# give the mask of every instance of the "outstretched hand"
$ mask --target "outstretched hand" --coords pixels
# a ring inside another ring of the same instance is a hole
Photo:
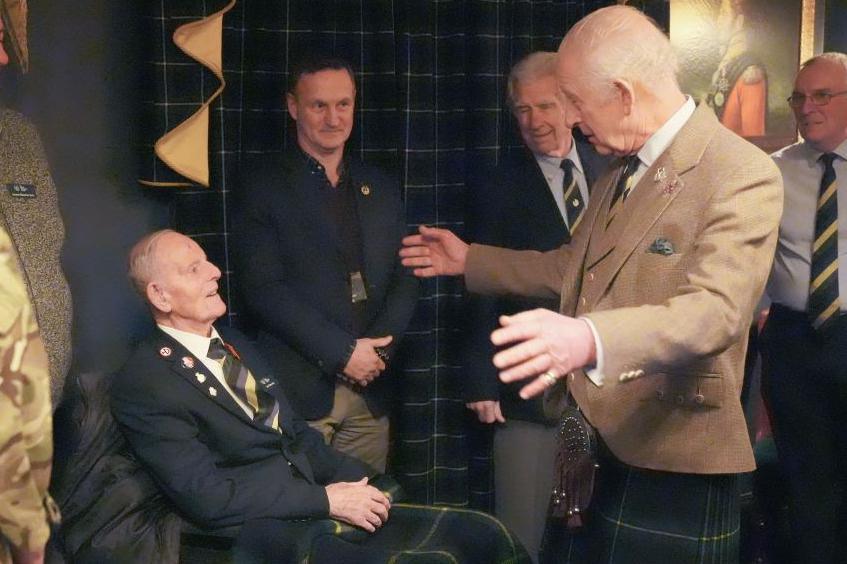
[[[399,252],[404,266],[413,268],[413,273],[419,277],[430,277],[442,275],[464,275],[466,258],[470,246],[448,230],[423,226],[419,226],[419,234],[407,236],[402,241],[403,246]]]
[[[491,339],[495,346],[514,344],[507,349],[497,353],[493,359],[494,365],[501,370],[500,379],[506,383],[531,378],[535,378],[520,390],[520,396],[525,399],[538,395],[560,378],[574,370],[596,362],[596,354],[594,336],[587,321],[561,315],[546,309],[536,309],[500,318],[501,327],[492,333]]]

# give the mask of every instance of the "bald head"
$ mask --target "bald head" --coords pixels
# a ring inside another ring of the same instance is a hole
[[[563,40],[558,53],[557,80],[565,96],[566,114],[570,127],[578,126],[600,153],[621,156],[636,153],[643,145],[686,101],[676,80],[677,62],[668,39],[652,20],[636,9],[624,6],[612,6],[595,11],[575,24]]]

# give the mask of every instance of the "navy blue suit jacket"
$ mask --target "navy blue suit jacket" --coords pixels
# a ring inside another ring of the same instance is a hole
[[[164,493],[187,518],[205,527],[239,525],[248,520],[262,518],[326,518],[329,510],[324,484],[342,481],[356,481],[373,472],[362,463],[325,445],[321,436],[296,415],[275,378],[243,335],[233,331],[221,331],[223,338],[235,347],[244,363],[267,390],[275,395],[280,404],[280,433],[250,419],[202,363],[171,337],[157,329],[148,339],[141,343],[112,384],[112,412],[140,461],[152,474]]]
[[[506,155],[497,169],[471,185],[467,213],[467,236],[470,242],[488,244],[511,249],[549,251],[571,241],[568,231],[544,176],[533,154],[525,148]],[[532,420],[541,420],[540,398],[527,401],[519,399],[517,392],[526,382],[520,382],[507,386],[500,383],[492,360],[495,350],[490,341],[490,333],[499,326],[498,317],[540,307],[558,311],[558,301],[523,298],[501,298],[470,296],[467,301],[464,352],[465,376],[463,382],[465,401],[500,400],[505,417]],[[589,143],[576,132],[574,137],[589,189],[594,181],[605,169],[609,159],[596,153]]]
[[[355,338],[393,335],[395,345],[405,332],[417,302],[419,283],[401,264],[397,253],[406,230],[397,181],[376,168],[348,158],[363,248],[364,278],[367,286],[366,327],[363,335],[354,334],[349,273],[340,250],[341,237],[321,199],[323,176],[311,174],[305,158],[298,150],[282,158],[267,158],[256,166],[249,166],[242,188],[242,200],[234,230],[236,274],[242,298],[257,327],[259,348],[278,374],[295,409],[308,420],[326,416],[332,407],[336,374],[342,370]],[[391,391],[386,373],[364,390],[365,399],[373,413],[383,413]]]

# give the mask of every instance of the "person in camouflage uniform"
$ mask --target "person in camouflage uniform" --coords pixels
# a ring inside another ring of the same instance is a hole
[[[47,492],[52,464],[52,416],[48,360],[27,290],[18,267],[18,260],[8,233],[0,227],[0,563],[43,563],[46,543],[50,534],[49,524],[58,520],[58,510]]]

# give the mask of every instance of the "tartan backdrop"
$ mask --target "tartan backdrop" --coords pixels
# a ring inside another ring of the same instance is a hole
[[[239,164],[245,154],[283,151],[292,141],[292,124],[284,111],[282,91],[290,61],[312,48],[331,52],[350,61],[358,73],[356,123],[347,148],[363,160],[398,171],[409,230],[423,223],[463,231],[465,179],[481,168],[495,165],[503,150],[520,145],[505,102],[505,79],[512,64],[531,50],[555,50],[567,28],[590,11],[613,2],[605,0],[242,0],[224,18],[223,40],[226,89],[212,107],[210,131],[211,188],[163,189],[170,201],[171,227],[195,237],[223,272],[222,293],[230,306],[229,323],[238,322],[239,304],[228,253],[229,212],[239,189]],[[419,304],[398,359],[402,389],[395,415],[391,471],[414,501],[492,509],[490,433],[474,422],[461,399],[462,367],[457,349],[463,290],[461,279],[425,280]],[[218,86],[217,78],[177,49],[170,39],[176,27],[222,9],[226,0],[173,0],[147,3],[145,25],[150,42],[143,83],[145,91],[142,120],[145,136],[143,180],[169,181],[178,178],[153,156],[152,145],[156,138],[191,114]],[[667,24],[666,3],[661,2],[659,22]]]

